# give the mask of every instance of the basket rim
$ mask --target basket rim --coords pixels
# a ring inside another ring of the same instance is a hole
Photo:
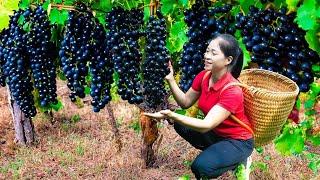
[[[272,75],[278,76],[284,80],[288,81],[294,85],[295,86],[295,90],[293,91],[273,91],[266,89],[253,86],[249,85],[246,85],[250,88],[251,88],[261,91],[259,92],[267,93],[276,94],[274,95],[283,94],[288,94],[297,95],[300,91],[300,90],[298,86],[294,81],[287,77],[281,74],[271,71],[263,69],[253,68],[249,68],[251,69],[243,69],[241,72],[240,76],[244,73],[246,74],[252,72],[261,72],[269,74],[274,74]],[[244,83],[239,80],[240,83],[244,84],[246,83]]]

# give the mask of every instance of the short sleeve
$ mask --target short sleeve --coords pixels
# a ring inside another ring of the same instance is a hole
[[[204,70],[202,71],[197,75],[193,81],[192,86],[193,90],[198,91],[202,90],[201,89],[201,87],[202,81],[206,71]]]
[[[224,108],[233,114],[235,114],[240,105],[244,103],[243,93],[241,88],[236,86],[231,86],[233,87],[228,88],[222,92],[219,98],[219,100],[217,104]]]

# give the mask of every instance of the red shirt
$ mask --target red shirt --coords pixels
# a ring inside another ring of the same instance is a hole
[[[244,111],[244,99],[242,89],[238,86],[231,86],[226,89],[221,93],[221,91],[225,85],[231,82],[238,82],[229,72],[224,74],[213,86],[208,90],[211,73],[205,77],[204,76],[207,71],[201,71],[195,78],[193,82],[192,87],[195,91],[201,92],[198,102],[198,106],[203,112],[206,115],[214,105],[218,105],[224,108],[230,112],[247,125],[251,126],[251,125]],[[236,122],[229,117],[213,129],[214,133],[220,136],[229,138],[247,140],[253,137],[251,133],[246,129]]]

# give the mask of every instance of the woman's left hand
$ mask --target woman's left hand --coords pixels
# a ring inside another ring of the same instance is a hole
[[[173,116],[173,112],[172,111],[167,109],[168,110],[161,110],[160,113],[164,115],[168,118],[172,118]]]
[[[161,111],[153,113],[142,113],[145,115],[149,117],[154,119],[158,119],[171,118],[173,113],[171,110],[161,110]]]

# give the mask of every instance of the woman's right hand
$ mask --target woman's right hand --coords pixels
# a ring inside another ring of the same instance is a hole
[[[174,76],[173,73],[174,75],[173,69],[173,67],[170,60],[168,64],[170,71],[170,73],[169,74],[165,76],[165,78],[167,81],[172,80],[174,80]]]

